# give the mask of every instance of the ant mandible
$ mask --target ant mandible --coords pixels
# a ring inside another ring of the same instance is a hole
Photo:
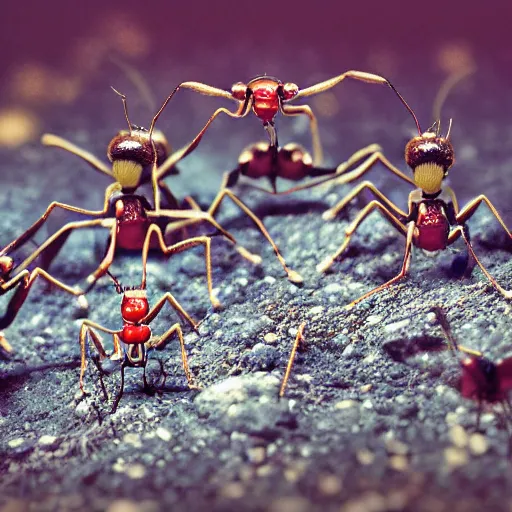
[[[410,264],[413,245],[430,252],[443,250],[461,237],[464,241],[471,256],[495,289],[507,299],[512,298],[512,292],[502,288],[479,260],[471,244],[469,228],[466,223],[473,215],[481,203],[485,203],[512,240],[512,235],[497,211],[488,198],[482,194],[471,201],[460,211],[455,193],[450,187],[443,187],[443,182],[455,160],[453,147],[449,139],[451,126],[451,120],[446,136],[440,136],[440,120],[436,121],[426,132],[422,132],[417,117],[403,98],[398,96],[415,121],[419,134],[407,143],[405,150],[405,160],[412,170],[415,184],[418,188],[409,194],[407,213],[400,209],[370,182],[365,182],[358,186],[338,203],[332,210],[338,213],[353,199],[367,189],[376,197],[357,216],[346,230],[345,240],[338,250],[317,266],[319,272],[326,272],[338,257],[346,250],[354,233],[363,221],[373,210],[378,209],[396,230],[406,238],[405,251],[401,270],[396,276],[350,303],[347,309],[370,296],[387,288],[407,275]]]
[[[149,325],[158,315],[167,302],[196,332],[198,326],[169,291],[165,293],[150,310],[145,285],[133,288],[123,288],[119,282],[109,271],[108,273],[114,281],[117,293],[122,294],[121,312],[123,327],[117,330],[109,329],[87,319],[82,322],[79,337],[81,357],[80,376],[80,388],[84,397],[87,393],[84,384],[84,376],[87,365],[86,355],[87,351],[87,340],[90,340],[99,357],[98,366],[100,373],[100,382],[106,401],[109,397],[101,377],[102,373],[101,364],[107,359],[121,364],[121,385],[110,412],[115,412],[123,394],[124,388],[124,371],[126,367],[143,368],[143,381],[145,391],[150,388],[146,379],[145,369],[147,364],[149,351],[155,350],[162,350],[176,333],[180,344],[183,368],[190,389],[199,389],[195,385],[189,368],[182,330],[179,322],[175,323],[162,336],[153,336]],[[114,352],[109,355],[106,351],[101,339],[96,330],[113,336]]]

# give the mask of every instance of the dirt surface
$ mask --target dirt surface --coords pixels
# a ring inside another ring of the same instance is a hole
[[[489,407],[477,432],[475,404],[460,397],[456,387],[460,370],[456,359],[446,349],[431,307],[443,306],[458,340],[495,360],[510,355],[511,307],[476,268],[471,277],[460,280],[449,274],[456,252],[465,252],[462,242],[432,258],[416,249],[409,279],[347,311],[346,304],[399,272],[405,242],[377,212],[360,227],[345,258],[323,276],[314,267],[342,243],[346,226],[365,202],[354,203],[336,221],[324,222],[320,214],[351,188],[333,186],[278,199],[239,187],[240,195],[263,219],[290,266],[304,276],[303,288],[289,284],[272,250],[247,218],[227,203],[219,218],[243,246],[263,256],[262,266],[252,266],[219,237],[213,241],[214,285],[224,309],[214,312],[208,300],[201,249],[190,250],[167,261],[154,257],[148,268],[148,296],[152,304],[169,289],[196,320],[203,319],[197,335],[184,326],[190,368],[202,391],[188,390],[176,341],[154,356],[148,374],[158,380],[160,358],[168,374],[165,387],[152,395],[143,392],[141,370],[128,370],[124,396],[115,415],[108,413],[119,382],[117,370],[105,380],[111,399],[103,402],[96,369],[91,363],[85,375],[89,396],[82,400],[79,385],[78,307],[67,295],[37,284],[6,335],[15,350],[10,359],[0,361],[0,511],[78,510],[139,511],[180,510],[301,512],[311,510],[374,511],[512,510],[512,484],[507,430]],[[511,104],[499,63],[476,51],[477,73],[462,83],[447,102],[444,118],[455,117],[452,135],[457,161],[449,175],[462,204],[485,192],[510,224]],[[32,222],[52,199],[90,208],[99,208],[107,181],[75,158],[32,142],[15,151],[0,149],[2,247]],[[328,164],[339,162],[360,147],[376,141],[391,161],[405,170],[403,147],[415,130],[412,120],[386,87],[348,84],[332,92],[341,109],[334,117],[319,115]],[[90,83],[87,93],[76,104],[40,111],[46,131],[60,134],[101,157],[111,136],[124,125],[120,102],[107,86],[125,87],[133,123],[149,124],[147,110],[124,74],[107,66]],[[243,120],[220,119],[198,150],[180,166],[181,176],[167,180],[179,198],[190,193],[205,208],[214,197],[223,171],[233,168],[241,148],[265,134],[252,115]],[[478,255],[503,287],[512,289],[511,245],[497,223],[483,206],[469,223]],[[106,236],[99,231],[73,235],[51,268],[55,275],[69,284],[80,283],[100,259]],[[425,125],[443,73],[432,64],[418,66],[414,58],[402,60],[395,79]],[[217,103],[203,98],[196,104],[186,92],[162,118],[161,126],[180,146],[191,139]],[[109,328],[120,328],[120,297],[106,277],[89,293],[90,318]],[[333,60],[303,48],[294,62],[270,60],[267,71],[299,81],[305,69],[331,69]],[[142,68],[162,98],[179,77],[196,78],[194,70],[177,61],[168,72],[163,58]],[[305,321],[305,347],[299,352],[285,398],[278,400],[278,391],[297,328]],[[369,177],[403,208],[410,188],[379,167]],[[140,258],[118,255],[111,268],[125,286],[140,282]],[[283,118],[278,121],[282,143],[294,140],[309,146],[307,123]],[[206,59],[199,78],[226,76],[227,65]],[[152,324],[154,334],[162,334],[178,317],[166,308]],[[235,65],[228,77],[247,79],[254,72]],[[306,86],[330,76],[319,72],[303,75]],[[48,225],[49,234],[70,218],[58,214]],[[3,312],[10,295],[0,298]],[[428,57],[435,63],[436,46]]]

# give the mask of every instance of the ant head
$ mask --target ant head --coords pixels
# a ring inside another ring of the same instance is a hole
[[[128,131],[121,131],[110,141],[107,151],[107,155],[113,166],[113,175],[124,191],[134,191],[139,185],[143,169],[155,163],[155,155],[156,145],[152,139],[152,135],[154,123],[149,131],[144,128],[134,125],[130,122],[128,114],[126,96],[113,89],[121,98],[123,103],[125,116],[128,126]]]
[[[413,170],[415,184],[428,194],[435,194],[441,190],[442,182],[447,175],[449,170],[455,161],[453,146],[449,140],[449,130],[446,137],[440,136],[440,123],[438,120],[429,130],[412,139],[407,145],[405,149],[405,158],[406,162]]]
[[[14,265],[13,260],[13,259],[8,256],[0,256],[0,277],[3,276],[8,275],[11,271]]]

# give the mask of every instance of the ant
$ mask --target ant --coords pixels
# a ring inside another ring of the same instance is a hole
[[[198,325],[188,314],[170,292],[165,293],[150,310],[144,283],[138,287],[122,287],[118,280],[108,271],[109,276],[113,279],[117,293],[122,294],[121,312],[123,327],[117,330],[109,329],[87,319],[82,322],[79,337],[81,355],[80,376],[80,386],[83,396],[87,395],[84,384],[84,376],[87,364],[86,357],[88,339],[91,341],[99,357],[95,361],[100,372],[100,380],[104,397],[108,400],[108,395],[101,376],[104,372],[100,366],[105,359],[121,364],[121,385],[110,412],[115,412],[123,394],[124,386],[124,371],[126,367],[143,368],[143,376],[144,390],[150,390],[145,371],[149,352],[153,350],[162,350],[176,333],[180,344],[183,368],[190,389],[199,389],[194,384],[192,375],[189,368],[181,326],[179,322],[175,323],[161,336],[153,336],[149,325],[158,315],[167,302],[197,333]],[[96,330],[112,335],[114,347],[113,353],[108,355]]]
[[[317,265],[318,272],[326,272],[334,262],[347,248],[353,235],[361,223],[373,210],[378,209],[396,230],[406,238],[405,252],[401,270],[398,274],[387,282],[366,293],[348,305],[349,309],[359,302],[387,288],[407,275],[410,264],[413,245],[426,251],[433,252],[445,249],[461,237],[464,241],[471,256],[495,289],[507,299],[512,298],[512,291],[508,291],[501,287],[480,261],[475,253],[471,242],[469,228],[466,223],[473,215],[481,203],[485,203],[512,240],[512,235],[497,211],[488,198],[483,194],[470,201],[464,208],[460,210],[454,191],[448,186],[443,187],[443,182],[455,160],[453,147],[450,141],[451,119],[446,136],[440,136],[440,120],[436,121],[426,132],[422,132],[416,115],[403,98],[398,96],[415,121],[419,134],[408,142],[405,149],[405,161],[412,168],[415,185],[419,187],[408,195],[408,214],[394,204],[370,182],[364,182],[355,188],[332,209],[327,211],[327,219],[340,211],[353,199],[367,189],[376,197],[357,216],[346,230],[345,240],[336,252]]]
[[[323,154],[318,129],[317,119],[309,105],[290,105],[289,102],[305,97],[311,96],[328,90],[341,82],[346,78],[350,78],[367,83],[387,85],[394,89],[386,78],[370,73],[351,70],[342,74],[304,89],[300,89],[298,85],[293,83],[284,83],[277,78],[265,75],[255,77],[246,84],[242,82],[235,83],[229,92],[203,83],[190,81],[179,84],[166,99],[159,112],[160,114],[176,92],[181,89],[190,89],[201,94],[235,100],[238,104],[237,110],[232,111],[222,107],[217,109],[212,115],[208,124],[220,114],[224,113],[232,118],[241,118],[247,116],[251,109],[258,118],[262,121],[269,138],[269,152],[272,158],[272,164],[277,165],[279,149],[277,133],[275,126],[275,118],[278,113],[288,116],[305,115],[309,118],[313,149],[313,165],[316,167],[322,164]],[[272,174],[267,173],[271,180],[275,181],[276,173],[274,169]],[[200,139],[205,130],[199,134]]]
[[[187,238],[182,231],[173,245],[167,246],[162,231],[179,219],[190,219],[209,222],[232,243],[236,244],[234,238],[215,221],[208,213],[201,211],[199,207],[191,198],[187,198],[190,209],[180,209],[173,197],[175,210],[161,209],[159,192],[164,186],[162,181],[155,176],[158,169],[167,172],[196,146],[194,141],[169,157],[159,168],[156,164],[166,154],[167,146],[164,142],[154,142],[152,136],[158,115],[154,117],[149,130],[131,125],[128,114],[126,97],[114,90],[121,97],[129,130],[119,132],[111,141],[108,147],[108,156],[112,163],[112,172],[92,155],[53,135],[43,135],[43,143],[59,147],[79,156],[98,170],[116,180],[106,188],[103,210],[89,210],[53,201],[41,217],[20,236],[0,251],[0,261],[1,295],[18,284],[17,293],[10,303],[7,314],[0,325],[5,328],[12,322],[23,303],[35,278],[39,275],[68,292],[79,296],[82,308],[87,309],[85,295],[110,267],[117,249],[139,250],[146,246],[148,252],[151,247],[159,247],[167,256],[198,245],[204,245],[207,282],[210,301],[216,309],[221,305],[214,295],[211,274],[211,238],[207,236]],[[101,227],[110,230],[110,239],[104,258],[97,268],[87,279],[88,286],[84,291],[69,287],[53,278],[40,267],[31,274],[25,269],[40,255],[44,255],[46,267],[50,264],[73,230],[92,227]],[[67,223],[36,249],[32,254],[16,267],[8,254],[30,240],[39,230],[56,207],[91,217],[91,219]],[[154,206],[143,196],[135,193],[138,187],[149,179],[153,182]],[[259,258],[242,247],[237,246],[238,253],[254,263],[260,263]],[[19,272],[15,277],[7,281],[13,270]],[[143,244],[148,234],[156,237]],[[149,173],[143,174],[150,167],[154,169]]]
[[[512,356],[495,363],[484,357],[481,352],[468,349],[458,344],[452,332],[444,311],[439,307],[433,309],[453,354],[464,353],[469,356],[460,361],[462,374],[460,382],[460,393],[465,398],[477,401],[478,405],[476,429],[479,429],[484,402],[492,404],[500,403],[503,409],[505,424],[508,431],[512,421],[512,405],[509,395],[512,390]],[[512,437],[509,446],[509,452],[512,448]]]

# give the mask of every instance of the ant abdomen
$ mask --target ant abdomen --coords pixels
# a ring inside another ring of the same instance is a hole
[[[280,149],[278,156],[278,177],[294,181],[299,181],[308,176],[313,163],[312,157],[300,144],[290,143]]]

